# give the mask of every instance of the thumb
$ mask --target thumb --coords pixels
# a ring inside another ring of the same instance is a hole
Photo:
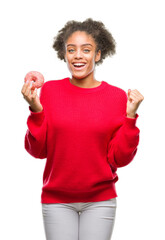
[[[36,87],[33,91],[32,96],[32,97],[34,100],[37,94],[37,89]]]
[[[131,89],[128,89],[128,100],[130,97]]]
[[[128,100],[133,103],[134,103],[134,100],[130,97],[131,91],[131,89],[128,89]]]

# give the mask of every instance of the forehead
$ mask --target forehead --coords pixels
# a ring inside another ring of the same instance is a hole
[[[88,43],[92,45],[92,46],[96,46],[95,40],[94,40],[92,36],[87,33],[83,31],[77,31],[73,33],[72,33],[68,38],[66,42],[66,45],[70,44],[79,45],[88,44]]]

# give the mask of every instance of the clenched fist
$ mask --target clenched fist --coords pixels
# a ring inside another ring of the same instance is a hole
[[[144,99],[143,95],[137,90],[136,89],[134,90],[130,90],[129,88],[128,93],[127,109],[126,111],[127,115],[127,117],[131,118],[135,118],[136,114],[136,112],[140,104]]]

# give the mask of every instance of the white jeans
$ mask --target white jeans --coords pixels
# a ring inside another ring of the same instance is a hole
[[[104,201],[94,202],[65,203],[42,204],[42,211],[44,228],[45,230],[46,240],[110,240],[111,238],[115,220],[116,210],[116,198],[115,198]]]

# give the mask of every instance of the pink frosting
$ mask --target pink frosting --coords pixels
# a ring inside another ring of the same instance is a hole
[[[27,73],[24,80],[25,82],[29,81],[33,81],[32,89],[37,88],[39,88],[43,86],[44,82],[44,76],[39,72],[35,71],[31,71]]]

